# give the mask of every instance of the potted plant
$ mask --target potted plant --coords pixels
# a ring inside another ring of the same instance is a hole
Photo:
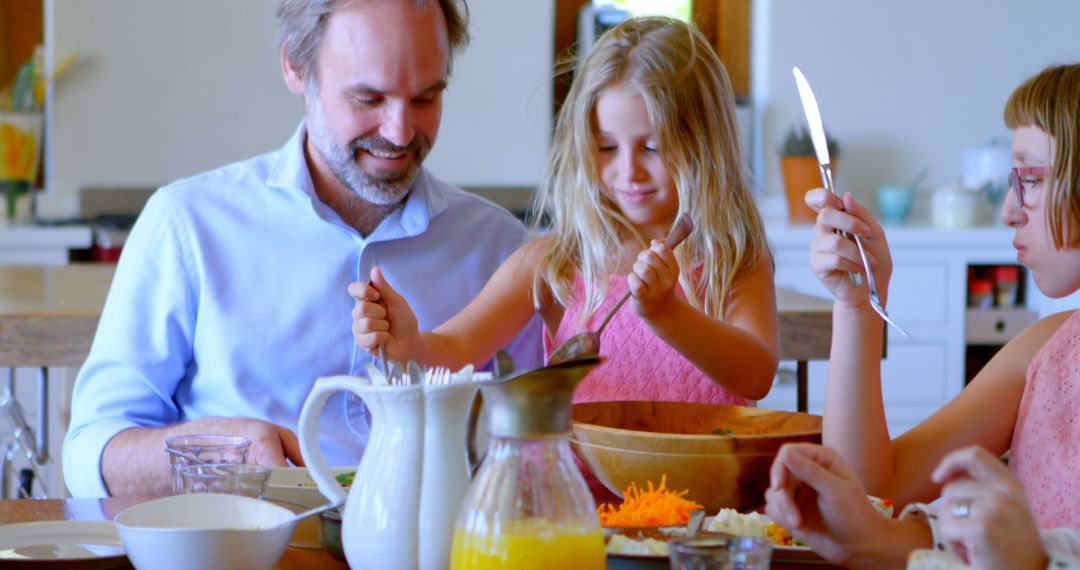
[[[784,139],[779,151],[790,222],[814,222],[816,213],[805,204],[804,197],[807,191],[813,188],[822,186],[818,164],[809,130],[805,126],[790,129]],[[826,140],[832,168],[835,172],[839,148],[838,144],[826,133]]]

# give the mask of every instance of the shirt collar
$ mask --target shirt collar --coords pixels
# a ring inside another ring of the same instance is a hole
[[[448,209],[448,203],[440,181],[431,176],[427,169],[422,167],[403,207],[396,210],[383,220],[366,241],[381,241],[416,236],[426,231],[432,219]],[[313,207],[320,216],[344,225],[336,213],[320,200],[316,194],[305,156],[306,128],[302,120],[291,138],[279,152],[270,168],[266,182],[268,186],[301,193],[309,198]]]

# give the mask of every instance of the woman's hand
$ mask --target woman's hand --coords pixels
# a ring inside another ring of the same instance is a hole
[[[781,448],[770,469],[770,486],[766,492],[766,512],[772,520],[786,529],[797,539],[807,543],[821,556],[834,563],[854,568],[884,568],[906,559],[908,536],[902,532],[906,523],[885,518],[874,509],[860,483],[836,450],[813,444],[787,444]],[[894,554],[887,545],[891,541],[900,547]],[[929,530],[925,529],[926,543],[929,544]]]
[[[1049,560],[1042,547],[1038,530],[1021,483],[1013,477],[999,459],[979,447],[969,447],[951,453],[944,458],[934,471],[932,478],[936,483],[945,485],[942,494],[942,507],[938,516],[939,532],[947,547],[975,569],[1023,569],[1046,568]]]
[[[678,263],[672,251],[660,240],[653,240],[649,248],[640,252],[628,277],[628,286],[633,299],[633,309],[641,318],[648,320],[657,314],[661,314],[668,305],[677,299],[675,289],[680,272]]]
[[[387,283],[379,268],[375,266],[370,273],[370,282],[353,282],[348,287],[348,292],[354,299],[352,331],[357,346],[373,356],[377,356],[379,347],[384,346],[387,359],[401,361],[416,359],[416,354],[420,341],[417,319],[405,299]]]
[[[833,295],[840,306],[861,309],[869,309],[869,301],[865,276],[861,287],[852,286],[848,273],[865,273],[859,251],[853,239],[836,234],[838,229],[861,238],[873,271],[879,295],[884,305],[887,298],[888,283],[891,277],[892,263],[884,232],[868,211],[848,193],[841,198],[821,187],[808,192],[804,202],[818,213],[814,229],[814,234],[810,249],[810,266],[817,277]]]

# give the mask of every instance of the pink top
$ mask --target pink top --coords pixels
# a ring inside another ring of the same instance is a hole
[[[656,336],[631,308],[628,303],[615,314],[601,335],[601,355],[608,360],[591,371],[574,393],[574,402],[629,400],[672,401],[738,405],[753,405],[753,401],[737,396],[716,384],[678,352]],[[591,316],[585,329],[578,327],[577,317],[582,308],[581,301],[584,297],[584,283],[579,275],[575,284],[574,299],[567,308],[554,338],[545,330],[545,358],[563,342],[583,330],[594,330],[610,308],[629,287],[625,276],[614,276],[610,279],[608,293],[599,310]],[[678,285],[675,292],[681,297],[686,297]]]
[[[1047,341],[1028,367],[1025,387],[1013,435],[1009,468],[1024,483],[1035,518],[1041,528],[1071,527],[1080,529],[1080,408],[1077,404],[1080,400],[1080,311],[1075,311]]]

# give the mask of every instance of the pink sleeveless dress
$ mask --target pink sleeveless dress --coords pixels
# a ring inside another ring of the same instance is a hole
[[[654,334],[629,306],[624,306],[607,325],[601,336],[601,356],[607,358],[605,362],[591,371],[574,393],[574,402],[629,400],[672,401],[737,405],[753,405],[753,401],[737,396],[716,384],[679,353]],[[545,358],[564,341],[584,330],[594,330],[609,309],[628,288],[626,276],[613,276],[609,282],[608,296],[583,330],[576,319],[582,308],[581,301],[584,297],[584,283],[579,274],[575,282],[574,295],[553,338],[548,330],[544,333]],[[678,285],[675,290],[680,297],[686,297]]]
[[[1075,311],[1042,347],[1028,367],[1025,386],[1013,435],[1009,468],[1025,484],[1030,504],[1040,527],[1045,529],[1059,527],[1080,528],[1080,311]]]

